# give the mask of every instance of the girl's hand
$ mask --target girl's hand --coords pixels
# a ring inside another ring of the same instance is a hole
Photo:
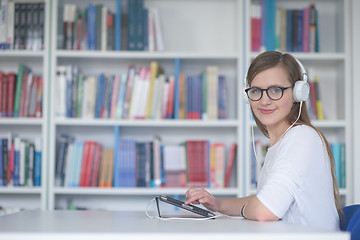
[[[201,204],[211,211],[218,212],[220,207],[218,206],[220,205],[218,200],[204,189],[199,189],[191,188],[187,190],[186,195],[186,197],[189,199],[184,203],[187,204],[191,204],[189,203],[197,204]]]

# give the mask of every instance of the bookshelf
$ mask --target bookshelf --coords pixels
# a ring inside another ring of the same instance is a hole
[[[41,76],[43,80],[42,109],[42,117],[12,117],[4,116],[0,117],[0,138],[9,138],[10,133],[13,141],[17,137],[30,142],[35,143],[35,139],[40,139],[41,155],[41,177],[40,186],[13,186],[12,184],[0,187],[0,193],[2,212],[4,213],[16,211],[23,209],[47,209],[47,154],[48,144],[47,146],[48,130],[47,112],[48,104],[48,91],[49,84],[48,80],[49,68],[49,31],[48,33],[50,18],[50,1],[46,0],[41,1],[35,0],[28,0],[20,2],[29,5],[37,5],[44,2],[44,11],[41,12],[44,14],[43,41],[44,45],[42,49],[35,50],[31,49],[2,49],[0,52],[1,71],[6,74],[12,72],[17,74],[19,64],[23,63],[31,69],[33,74]],[[19,1],[8,1],[3,4],[11,2],[19,3]],[[9,10],[7,14],[12,13]]]
[[[231,144],[235,141],[238,145],[238,152],[241,151],[242,128],[241,121],[242,106],[236,93],[242,89],[237,80],[241,73],[242,26],[241,22],[242,6],[242,1],[228,0],[219,2],[211,0],[201,1],[171,1],[153,0],[144,2],[144,6],[148,8],[157,8],[160,15],[165,51],[113,51],[67,50],[56,48],[56,38],[52,37],[51,72],[51,79],[56,80],[56,67],[60,65],[76,65],[85,75],[97,75],[103,72],[111,74],[120,74],[126,72],[130,64],[134,64],[137,69],[141,66],[150,66],[151,61],[157,61],[167,75],[174,74],[176,61],[180,61],[180,71],[188,75],[199,75],[209,65],[218,65],[219,73],[225,75],[226,80],[229,87],[228,110],[228,118],[220,120],[182,120],[166,119],[146,120],[128,119],[62,118],[56,117],[56,87],[51,87],[50,135],[49,188],[49,209],[67,208],[71,205],[92,209],[103,208],[115,210],[134,209],[140,209],[155,196],[161,194],[167,194],[183,197],[187,188],[149,188],[139,187],[133,188],[67,187],[55,186],[54,174],[56,167],[55,161],[56,155],[56,138],[62,134],[68,134],[75,137],[77,141],[96,140],[106,148],[114,148],[114,140],[118,130],[120,139],[133,139],[137,141],[151,141],[154,135],[160,136],[163,144],[179,144],[187,140],[206,140],[225,143],[227,157]],[[210,191],[220,197],[239,196],[243,194],[241,171],[241,162],[237,162],[236,169],[229,188],[210,189]],[[51,36],[56,36],[58,24],[56,20],[59,6],[73,2],[60,0],[53,2],[52,9],[53,16]],[[101,3],[110,9],[114,9],[116,1],[91,1],[95,5]],[[90,1],[83,0],[76,2],[77,7],[84,9]],[[198,21],[200,15],[202,20]]]
[[[114,148],[114,140],[116,136],[126,139],[130,138],[139,141],[151,141],[155,134],[161,136],[163,144],[178,144],[187,140],[202,139],[225,142],[227,153],[232,142],[238,143],[237,160],[234,177],[229,188],[208,189],[218,197],[229,197],[244,196],[255,192],[250,183],[251,167],[251,124],[248,107],[242,101],[243,77],[251,61],[258,53],[250,51],[250,10],[253,0],[227,0],[223,1],[207,0],[186,1],[178,0],[144,0],[144,6],[158,9],[160,15],[165,51],[133,51],[65,50],[57,47],[58,17],[59,6],[73,3],[69,0],[56,0],[51,3],[52,20],[49,33],[51,37],[50,62],[47,66],[52,85],[49,90],[49,125],[48,140],[49,146],[48,175],[48,209],[63,209],[73,206],[91,209],[136,210],[141,209],[157,194],[168,194],[183,198],[187,188],[109,188],[87,187],[63,187],[55,185],[56,155],[56,140],[62,134],[72,135],[77,141],[96,140],[106,148]],[[189,75],[199,75],[208,65],[217,65],[220,73],[225,75],[230,90],[228,102],[229,118],[224,120],[137,120],[129,119],[61,118],[56,116],[56,95],[58,90],[56,86],[56,66],[67,65],[77,66],[83,74],[96,76],[101,73],[118,74],[126,72],[130,64],[134,64],[137,69],[141,66],[149,66],[152,61],[157,61],[168,75],[174,74],[176,61],[180,60],[180,71]],[[330,142],[346,142],[346,187],[340,190],[344,203],[348,204],[353,202],[353,151],[352,142],[351,79],[350,73],[351,67],[349,30],[350,0],[300,1],[290,1],[278,0],[277,5],[283,8],[304,8],[314,1],[319,13],[319,34],[321,51],[316,53],[293,52],[294,54],[307,68],[311,67],[311,74],[317,74],[320,79],[328,79],[336,83],[338,104],[335,118],[314,121],[315,126],[319,127],[325,134]],[[116,0],[105,1],[91,1],[95,5],[100,3],[115,10]],[[81,9],[85,9],[90,0],[78,0],[75,5]],[[265,140],[256,129],[254,138]]]
[[[346,143],[345,152],[346,152],[345,187],[340,188],[340,192],[343,204],[347,205],[353,203],[353,176],[352,135],[351,84],[351,76],[350,72],[351,68],[350,47],[350,23],[350,1],[286,1],[278,0],[275,7],[289,10],[300,9],[304,9],[314,2],[318,12],[318,23],[320,52],[302,52],[296,51],[292,54],[301,61],[307,69],[310,79],[318,76],[320,80],[320,88],[324,89],[322,92],[325,98],[329,97],[337,99],[336,105],[326,107],[331,111],[331,116],[322,120],[312,120],[313,124],[321,130],[325,135],[330,143]],[[251,125],[255,124],[250,120],[250,110],[246,109],[246,115],[245,119],[247,128],[245,142],[249,143],[245,148],[246,170],[247,176],[245,182],[247,193],[256,193],[254,187],[251,183],[251,165],[252,161],[251,130]],[[247,59],[245,64],[248,66],[258,53],[251,51],[251,37],[247,37],[246,44]],[[262,135],[255,125],[255,139],[267,144],[267,140]],[[248,14],[246,26],[246,36],[251,36],[251,14]],[[254,4],[259,4],[259,1],[246,1],[246,12],[250,13],[250,10]]]

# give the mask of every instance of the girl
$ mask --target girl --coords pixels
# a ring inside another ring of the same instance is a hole
[[[256,124],[263,134],[270,139],[270,145],[260,172],[257,194],[241,198],[225,199],[217,199],[205,190],[190,188],[186,193],[187,203],[201,204],[210,210],[229,215],[240,215],[247,219],[263,221],[272,221],[281,220],[334,230],[339,229],[339,216],[342,212],[339,197],[339,192],[335,174],[334,159],[328,142],[323,134],[311,124],[307,111],[305,102],[294,99],[293,89],[297,81],[302,81],[306,74],[300,62],[289,54],[272,51],[261,53],[253,60],[248,70],[247,83],[249,87],[245,89]]]

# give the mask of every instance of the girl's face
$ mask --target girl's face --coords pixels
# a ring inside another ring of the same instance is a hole
[[[275,128],[284,126],[288,127],[289,124],[285,120],[291,109],[293,105],[292,88],[287,88],[289,89],[284,90],[283,95],[280,99],[276,100],[270,99],[266,92],[267,91],[263,91],[261,99],[257,101],[250,101],[251,107],[255,115],[263,125],[265,125],[268,130]],[[279,66],[275,66],[275,67],[265,70],[257,74],[251,83],[251,87],[257,87],[261,89],[267,89],[272,86],[283,87],[287,87],[292,86],[290,82],[287,78],[287,74],[283,68]]]

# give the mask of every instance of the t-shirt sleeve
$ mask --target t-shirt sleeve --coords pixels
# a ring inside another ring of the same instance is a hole
[[[257,198],[275,215],[279,218],[283,217],[289,209],[291,205],[294,201],[294,192],[296,188],[296,183],[294,177],[290,176],[286,173],[284,168],[272,173],[267,182],[263,186],[257,194]]]

